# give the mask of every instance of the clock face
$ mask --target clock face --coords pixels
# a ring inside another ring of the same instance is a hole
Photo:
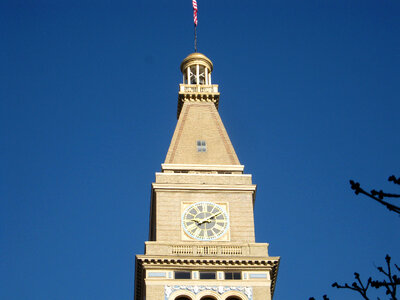
[[[191,237],[200,240],[214,240],[222,236],[227,230],[229,225],[229,221],[228,216],[225,210],[221,206],[211,202],[199,202],[189,206],[184,212],[182,216],[182,225],[185,232]]]

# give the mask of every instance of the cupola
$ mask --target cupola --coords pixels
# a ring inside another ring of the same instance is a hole
[[[208,59],[205,55],[196,52],[191,54],[184,59],[181,64],[180,68],[183,75],[183,83],[188,84],[211,85],[211,73],[213,69],[213,65],[210,59]]]
[[[177,117],[179,118],[180,113],[184,102],[213,102],[218,110],[218,106],[220,93],[218,91],[218,85],[211,83],[211,74],[213,70],[213,65],[210,59],[203,54],[196,52],[187,56],[181,63],[180,67],[183,77],[183,83],[180,85],[178,99],[178,106]]]

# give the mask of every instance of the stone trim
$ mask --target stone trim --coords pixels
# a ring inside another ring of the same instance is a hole
[[[164,290],[165,300],[168,300],[171,294],[177,291],[188,291],[196,295],[201,292],[206,291],[212,291],[222,295],[227,292],[234,291],[239,292],[244,295],[247,299],[252,300],[253,298],[253,294],[252,287],[232,286],[217,286],[195,285],[165,285]]]
[[[190,266],[204,265],[221,266],[232,265],[237,266],[241,265],[258,266],[268,266],[272,268],[276,267],[278,265],[279,259],[278,257],[273,257],[269,260],[259,259],[252,260],[244,259],[246,260],[238,259],[228,259],[220,258],[222,259],[200,258],[176,258],[154,257],[147,257],[141,255],[136,258],[143,264],[150,265],[167,265],[176,264]]]
[[[145,266],[158,266],[163,265],[171,267],[178,265],[185,267],[202,266],[230,266],[253,267],[265,267],[269,269],[271,280],[271,295],[273,296],[276,284],[280,258],[278,257],[270,257],[267,259],[225,259],[189,258],[169,258],[152,256],[154,257],[148,257],[145,255],[138,255],[136,258],[136,275],[135,277],[137,282],[142,280],[142,271]],[[136,289],[136,300],[140,299],[142,290]]]
[[[211,185],[189,184],[170,184],[156,183],[152,183],[152,188],[155,190],[159,189],[176,190],[199,190],[203,191],[210,190],[223,190],[234,191],[232,190],[239,191],[250,191],[255,192],[256,190],[256,185]]]
[[[145,251],[146,255],[154,257],[159,255],[166,256],[179,256],[181,259],[184,255],[187,258],[199,256],[203,257],[206,256],[213,256],[214,259],[221,258],[228,258],[233,259],[239,256],[239,259],[264,259],[269,257],[268,252],[269,243],[258,243],[218,242],[220,241],[207,243],[189,242],[147,241],[145,244]]]
[[[167,273],[165,272],[148,272],[147,277],[148,278],[163,278],[167,277]]]
[[[198,92],[179,92],[178,95],[177,117],[177,119],[180,119],[180,115],[183,108],[183,104],[186,103],[212,103],[214,104],[216,109],[218,110],[219,103],[220,93]]]
[[[244,168],[244,165],[214,165],[192,164],[179,164],[163,163],[165,164],[161,164],[162,171],[167,170],[197,170],[201,171],[202,170],[213,171],[213,170],[217,171],[222,170],[220,171],[224,171],[243,172]]]

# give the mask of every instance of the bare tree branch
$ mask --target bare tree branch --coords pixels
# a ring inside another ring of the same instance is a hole
[[[367,296],[367,291],[370,285],[372,280],[370,276],[370,278],[368,278],[367,283],[366,285],[363,284],[360,278],[360,276],[356,271],[354,274],[355,279],[359,282],[353,282],[351,286],[349,286],[346,282],[344,285],[340,285],[336,282],[332,284],[332,287],[335,287],[339,289],[349,289],[358,292],[365,300],[369,300],[369,298]]]
[[[350,180],[351,189],[354,190],[356,195],[361,194],[363,194],[385,206],[388,210],[392,211],[398,214],[400,214],[400,206],[394,205],[394,204],[384,200],[384,198],[400,198],[399,194],[386,193],[381,190],[379,192],[375,190],[371,190],[371,192],[369,193],[365,191],[365,190],[361,188],[360,183]],[[388,181],[392,181],[396,184],[400,184],[400,177],[398,178],[397,178],[393,175],[388,178]]]
[[[331,300],[326,296],[328,295],[323,295],[323,300]],[[316,300],[314,299],[316,298],[313,297],[309,298],[309,300]]]
[[[378,271],[382,273],[386,276],[389,281],[384,280],[382,281],[373,281],[371,282],[371,286],[377,289],[381,287],[385,287],[386,291],[386,295],[390,295],[391,296],[390,300],[397,300],[396,296],[397,292],[397,286],[400,285],[400,278],[396,275],[392,275],[391,266],[391,257],[387,254],[385,258],[387,266],[387,271],[386,271],[381,267],[377,267]],[[395,265],[396,268],[399,272],[400,270],[396,264]]]
[[[396,184],[400,185],[400,177],[396,179],[397,178],[393,175],[389,177],[388,180],[389,182],[392,181]]]
[[[387,266],[386,270],[382,267],[377,267],[377,270],[381,273],[385,275],[385,279],[381,280],[372,280],[372,277],[368,278],[367,283],[363,284],[358,273],[354,273],[355,278],[356,280],[350,285],[346,283],[343,285],[341,285],[336,282],[332,284],[332,287],[335,287],[339,289],[348,289],[356,292],[360,294],[364,300],[368,300],[370,299],[367,294],[370,286],[378,289],[383,287],[386,290],[385,293],[390,296],[389,300],[397,300],[397,286],[400,286],[400,278],[396,275],[392,275],[391,264],[391,257],[387,254],[385,258]],[[399,272],[400,269],[395,263],[394,265]]]
[[[372,287],[376,289],[383,288],[385,289],[385,294],[389,296],[389,300],[398,300],[397,295],[397,287],[400,286],[400,267],[396,264],[394,264],[394,271],[399,271],[398,275],[392,273],[391,258],[388,254],[385,258],[386,264],[386,270],[382,267],[377,267],[378,271],[386,277],[382,280],[373,280],[370,276],[365,284],[363,283],[358,272],[354,273],[355,281],[350,285],[346,283],[342,285],[335,282],[331,286],[340,289],[347,289],[359,293],[364,300],[370,300],[367,294],[369,287]],[[360,187],[360,183],[350,180],[351,189],[355,192],[356,195],[363,194],[383,205],[389,210],[394,212],[400,215],[400,206],[394,204],[384,200],[386,198],[400,198],[399,194],[386,193],[381,190],[379,191],[373,190],[369,193]],[[388,178],[388,181],[398,185],[400,185],[400,177],[397,178],[393,175]],[[328,296],[323,294],[323,300],[329,300]],[[312,296],[309,300],[316,300]],[[380,300],[379,296],[377,299]]]

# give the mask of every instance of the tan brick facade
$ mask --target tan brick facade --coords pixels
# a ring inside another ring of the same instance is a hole
[[[201,103],[199,102],[185,102],[183,107],[165,162],[168,164],[200,164],[205,165],[209,164],[216,165],[238,165],[240,164],[230,140],[214,104],[206,102]],[[199,140],[207,141],[207,152],[197,152],[196,143]]]
[[[146,244],[145,254],[136,256],[135,293],[135,300],[174,300],[183,296],[191,300],[213,299],[218,300],[232,299],[255,300],[272,299],[279,263],[279,257],[269,257],[267,243],[255,243],[254,218],[253,212],[256,188],[250,175],[242,173],[244,168],[239,161],[218,113],[216,100],[220,98],[213,85],[213,97],[207,94],[207,87],[189,85],[187,89],[180,92],[178,109],[179,119],[161,172],[156,173],[156,179],[152,186],[149,240]],[[183,60],[183,69],[190,83],[197,69],[197,83],[203,71],[208,77],[207,84],[211,84],[211,62],[201,54],[196,53]],[[183,228],[182,214],[198,204],[205,205],[198,213],[199,217],[189,217],[188,221],[199,232],[209,231],[210,236],[193,235]],[[206,203],[218,206],[222,211],[214,213],[206,209]],[[218,234],[214,232],[219,224],[226,224],[226,230]],[[222,218],[221,212],[228,218]]]

